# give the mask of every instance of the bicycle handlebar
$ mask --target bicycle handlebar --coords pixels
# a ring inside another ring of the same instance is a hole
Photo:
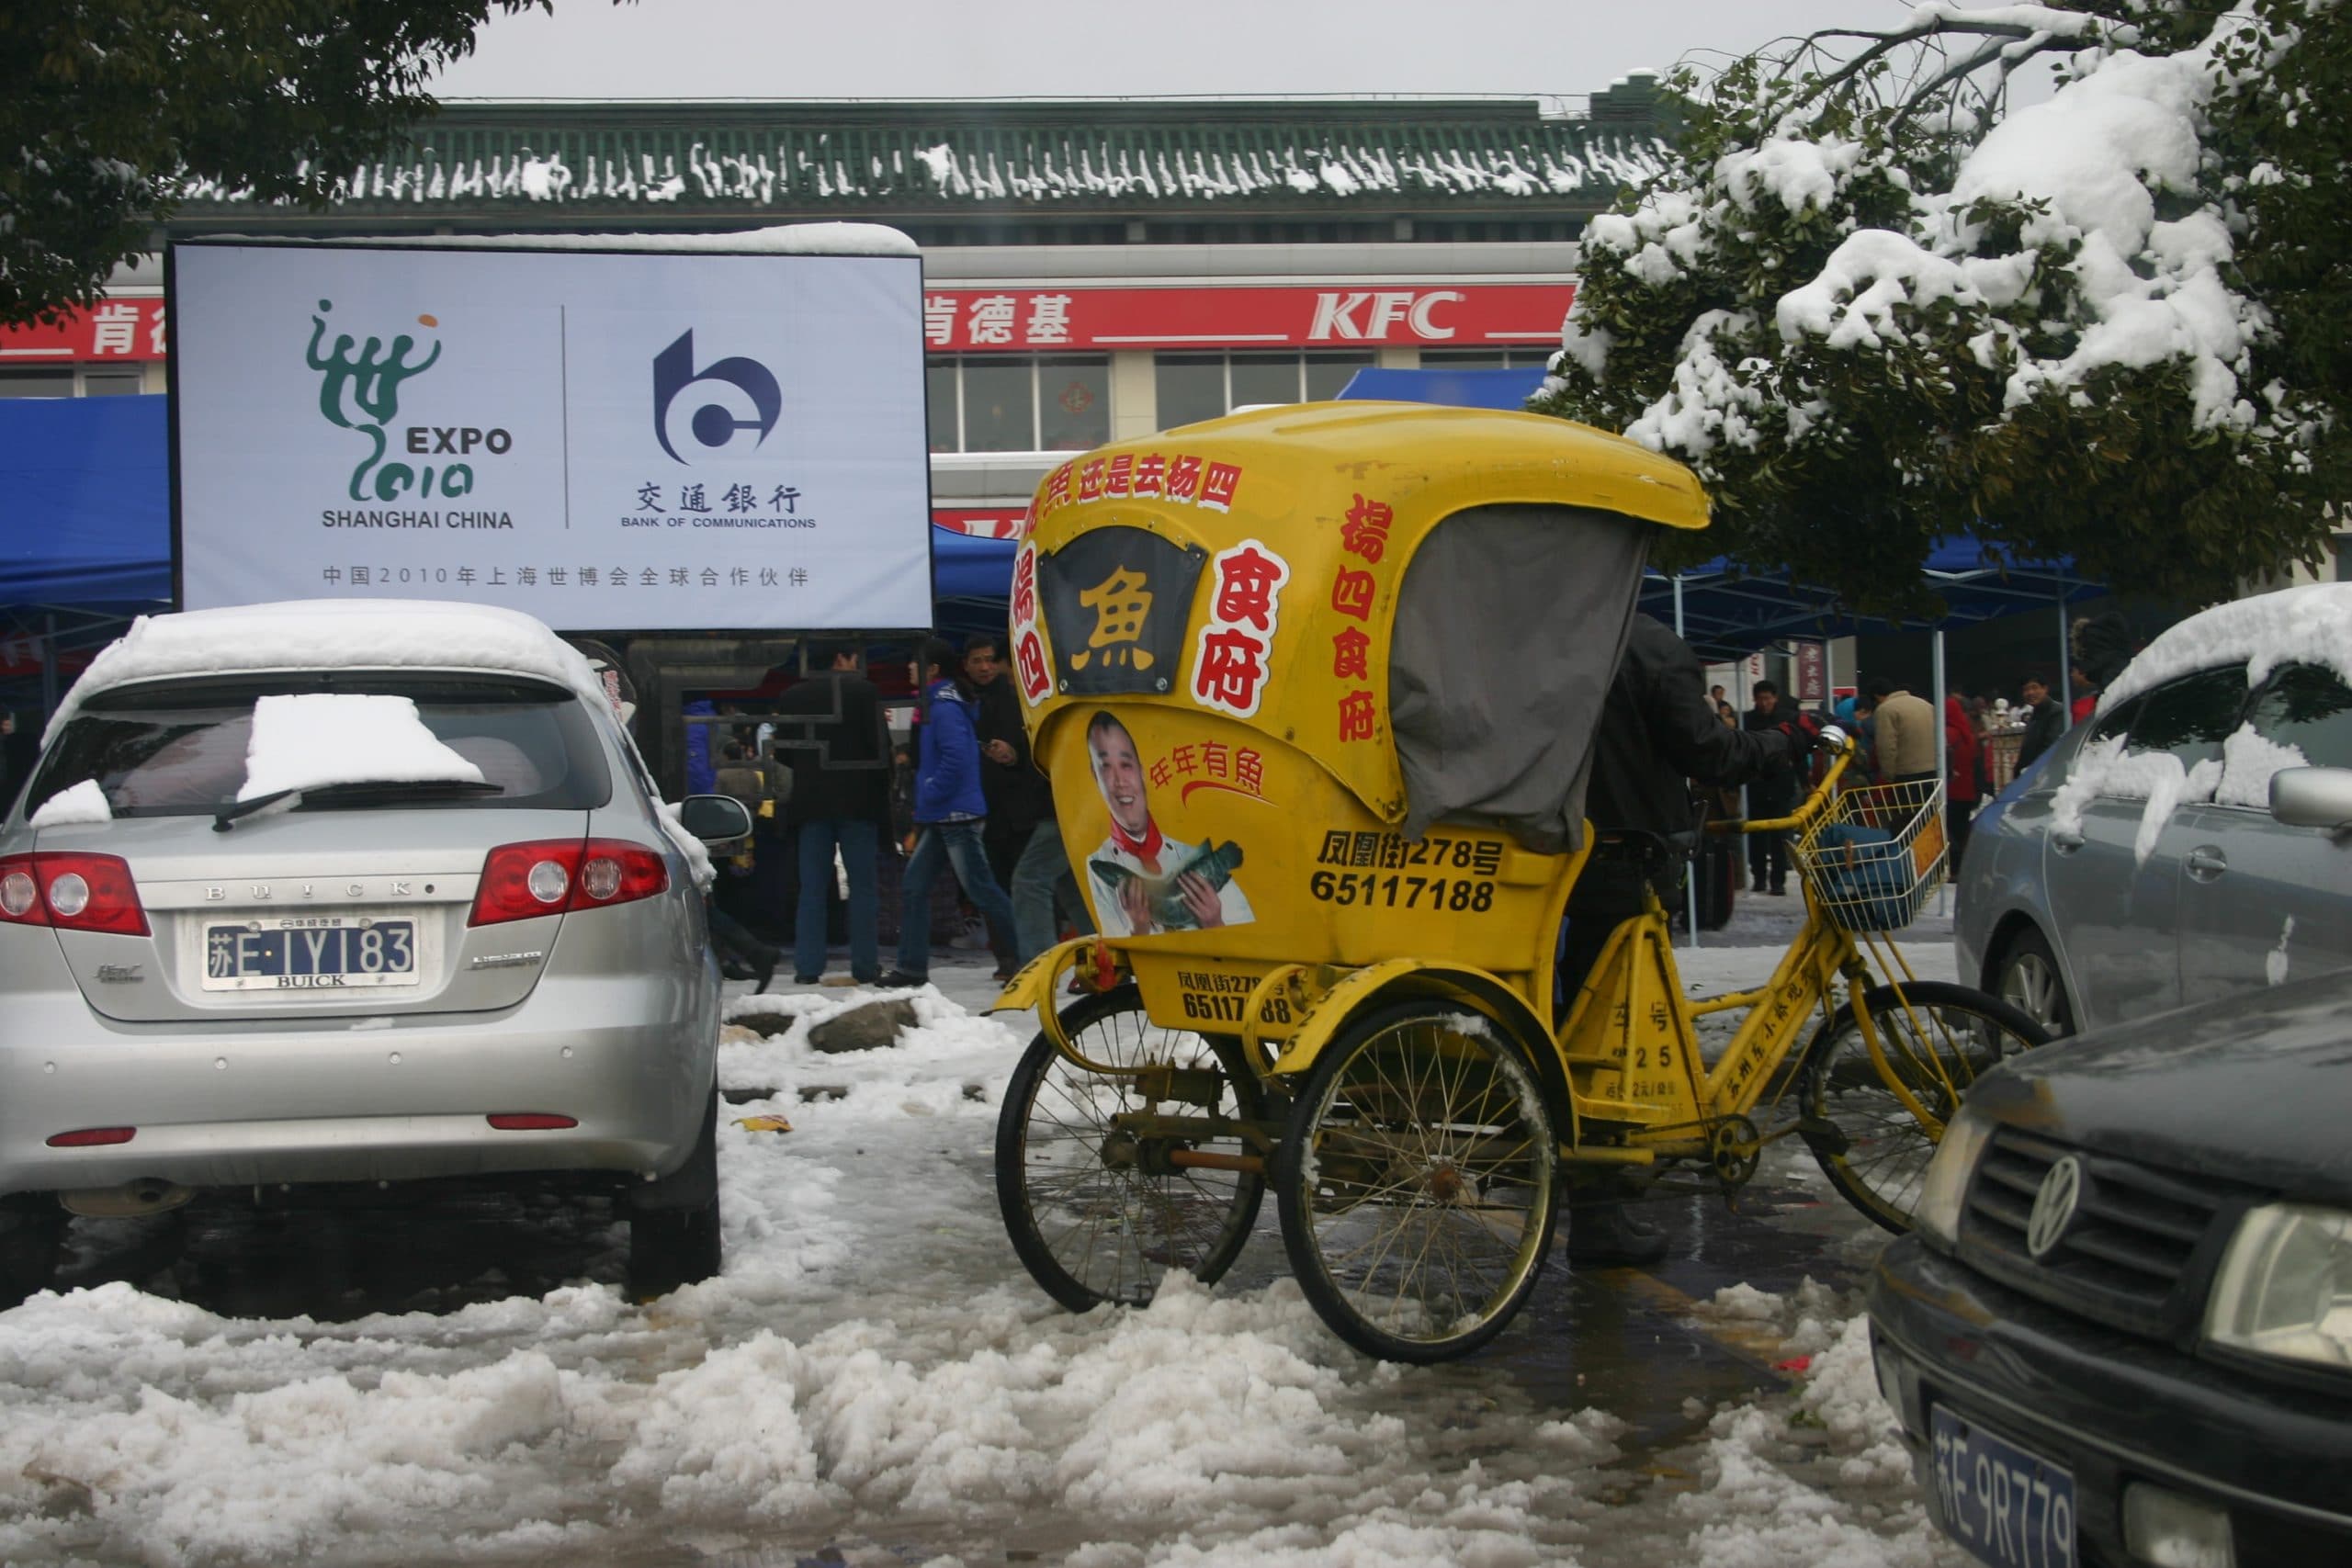
[[[1792,815],[1771,818],[1729,819],[1706,824],[1705,830],[1712,835],[1772,831],[1796,831],[1805,827],[1827,806],[1844,772],[1860,750],[1858,738],[1849,736],[1825,773],[1821,783],[1802,801]]]

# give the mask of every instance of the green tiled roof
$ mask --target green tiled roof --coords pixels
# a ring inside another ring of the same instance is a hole
[[[1183,210],[1593,212],[1658,166],[1667,151],[1655,89],[1640,78],[1598,98],[1584,116],[1545,115],[1532,100],[1036,103],[453,105],[419,131],[409,152],[354,169],[336,181],[335,212],[345,217],[514,218],[531,222],[750,215],[907,216],[1093,214]],[[183,214],[194,220],[262,210],[238,193],[206,185],[189,189]]]

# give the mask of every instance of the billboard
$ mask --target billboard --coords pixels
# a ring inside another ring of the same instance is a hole
[[[290,598],[374,596],[467,600],[524,610],[558,628],[889,629],[929,626],[932,616],[920,259],[914,254],[820,254],[674,249],[524,249],[197,241],[171,249],[175,557],[183,607],[202,608]]]

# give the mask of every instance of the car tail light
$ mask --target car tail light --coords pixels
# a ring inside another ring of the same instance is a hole
[[[551,1113],[520,1112],[516,1113],[491,1113],[485,1119],[492,1128],[500,1130],[564,1130],[579,1126],[576,1119],[565,1115]]]
[[[51,1147],[81,1147],[121,1145],[131,1141],[135,1134],[135,1127],[113,1127],[79,1130],[54,1134],[45,1141]]]
[[[660,894],[669,886],[667,865],[661,853],[626,840],[593,839],[530,841],[496,847],[488,855],[468,924],[477,926],[629,902]]]
[[[73,852],[40,852],[0,857],[0,922],[138,936],[151,933],[127,861],[116,856]]]

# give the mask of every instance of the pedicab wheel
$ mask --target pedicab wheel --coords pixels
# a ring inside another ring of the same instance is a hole
[[[1381,1359],[1423,1364],[1467,1354],[1499,1334],[1530,1294],[1549,1252],[1555,1214],[1557,1152],[1549,1109],[1526,1054],[1497,1027],[1469,1023],[1459,1007],[1417,1000],[1371,1011],[1346,1026],[1320,1056],[1295,1100],[1274,1175],[1285,1247],[1303,1292],[1328,1325],[1354,1348]]]
[[[1149,1021],[1135,986],[1129,985],[1074,1003],[1059,1018],[1079,1053],[1103,1066],[1185,1069],[1175,1081],[1092,1073],[1071,1064],[1041,1032],[1029,1046],[1008,1085],[997,1129],[995,1165],[999,1203],[1014,1249],[1034,1279],[1064,1308],[1081,1313],[1102,1303],[1147,1304],[1169,1268],[1182,1268],[1206,1284],[1223,1276],[1248,1240],[1262,1198],[1265,1179],[1250,1171],[1172,1166],[1164,1157],[1175,1148],[1231,1156],[1252,1152],[1232,1125],[1261,1114],[1261,1089],[1234,1040],[1163,1028]],[[1200,1123],[1219,1118],[1226,1130],[1154,1136],[1119,1120],[1151,1114]]]
[[[1802,1134],[1834,1187],[1874,1223],[1896,1234],[1905,1234],[1937,1138],[1905,1104],[1872,1059],[1850,1003],[1816,1032],[1805,1051],[1801,1085]],[[1948,1122],[1968,1088],[2007,1055],[2047,1043],[2049,1032],[2024,1011],[1987,993],[1950,983],[1917,982],[1872,988],[1861,996],[1891,1070],[1918,1103],[1940,1122]]]

